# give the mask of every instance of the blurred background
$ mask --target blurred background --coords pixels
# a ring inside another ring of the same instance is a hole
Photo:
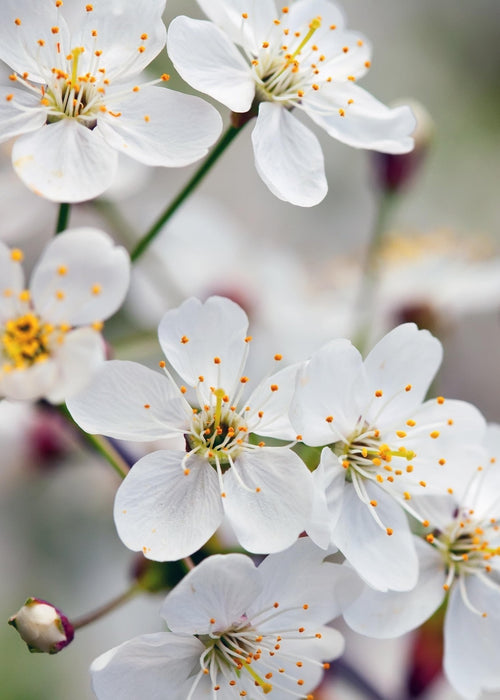
[[[329,194],[319,206],[307,210],[281,202],[268,191],[254,169],[250,138],[252,124],[247,125],[138,266],[127,305],[106,327],[115,356],[155,364],[161,357],[155,340],[156,324],[163,312],[190,295],[226,294],[246,308],[256,344],[252,367],[258,372],[270,368],[273,353],[280,352],[290,361],[303,358],[329,338],[346,336],[368,347],[390,327],[404,320],[414,320],[436,333],[445,345],[445,359],[438,383],[440,394],[475,402],[489,420],[500,421],[500,273],[498,183],[500,179],[500,21],[498,0],[349,1],[344,3],[349,27],[363,32],[373,43],[373,66],[361,85],[385,103],[416,99],[431,114],[434,136],[413,178],[393,198],[383,225],[383,244],[374,265],[369,292],[362,285],[363,270],[382,195],[380,167],[373,154],[344,146],[316,129],[325,157]],[[51,601],[72,618],[94,609],[125,589],[135,556],[118,541],[112,518],[112,503],[118,480],[109,467],[89,452],[51,411],[0,403],[0,558],[0,617],[6,621],[30,595]],[[11,628],[0,625],[1,700],[91,700],[88,665],[95,656],[135,635],[163,629],[158,614],[162,596],[143,596],[77,634],[75,642],[57,656],[31,655]],[[452,700],[458,698],[439,674],[439,637],[432,625],[409,638],[374,643],[348,632],[344,664],[328,678],[317,700],[362,700],[366,698]],[[72,206],[71,225],[96,224],[109,232],[130,249],[188,179],[196,166],[176,170],[148,169],[124,160],[114,187],[96,202]],[[8,144],[3,144],[0,156],[1,240],[24,249],[29,267],[53,233],[58,207],[35,196],[18,181],[11,169]],[[194,0],[168,0],[166,23],[179,14],[202,17]],[[163,52],[152,66],[154,73],[171,73],[170,88],[188,91]],[[378,695],[361,685],[363,677]],[[228,111],[217,105],[226,122]]]

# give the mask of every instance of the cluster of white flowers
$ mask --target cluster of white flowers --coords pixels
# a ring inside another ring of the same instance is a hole
[[[122,306],[129,287],[130,257],[107,233],[89,226],[69,229],[62,222],[25,283],[22,249],[0,244],[0,396],[7,401],[65,403],[76,425],[87,434],[134,442],[166,441],[133,463],[116,493],[113,518],[122,543],[151,562],[183,562],[191,570],[167,595],[161,612],[169,631],[134,638],[97,658],[92,665],[93,688],[99,700],[136,699],[203,700],[311,698],[331,660],[343,654],[344,638],[328,624],[341,615],[352,629],[371,638],[395,638],[423,624],[446,599],[444,668],[449,681],[463,697],[474,700],[485,690],[499,689],[500,599],[500,479],[496,462],[500,454],[500,426],[489,426],[475,405],[430,394],[443,354],[440,340],[411,322],[399,325],[382,338],[364,358],[348,339],[333,339],[299,362],[287,363],[286,353],[269,356],[269,372],[255,381],[247,361],[252,342],[247,314],[236,302],[222,296],[192,297],[162,315],[157,334],[163,355],[157,371],[133,361],[111,359],[101,332],[104,322]],[[168,74],[145,83],[139,75],[166,45],[175,68],[190,85],[232,109],[232,130],[255,118],[252,140],[257,171],[273,195],[304,208],[321,202],[327,190],[322,151],[316,136],[296,115],[301,111],[331,136],[351,146],[400,155],[412,150],[415,119],[409,107],[388,108],[355,84],[370,68],[371,47],[363,35],[346,29],[343,14],[332,0],[296,0],[280,8],[274,0],[197,0],[209,20],[176,17],[167,31],[161,17],[167,0],[4,0],[0,39],[0,57],[13,71],[0,91],[0,142],[15,138],[11,162],[22,181],[35,192],[63,207],[97,197],[112,185],[121,152],[149,166],[182,167],[203,157],[221,133],[219,112],[201,98],[167,89]],[[32,649],[56,653],[73,639],[73,625],[51,604],[32,597],[11,621]],[[234,534],[235,548],[266,557],[258,564],[244,553],[214,554],[206,545],[223,523]],[[198,566],[189,558],[201,550]],[[304,454],[318,456],[312,465]]]

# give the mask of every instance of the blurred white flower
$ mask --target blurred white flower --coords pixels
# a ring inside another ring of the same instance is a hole
[[[433,492],[444,493],[465,478],[464,471],[475,445],[482,440],[485,426],[483,416],[472,406],[464,402],[441,398],[423,401],[441,361],[442,345],[427,331],[419,331],[414,324],[405,324],[391,331],[373,349],[364,360],[348,340],[335,340],[314,354],[309,362],[299,370],[296,390],[289,410],[292,423],[307,445],[329,447],[323,451],[320,465],[313,475],[317,487],[314,522],[307,532],[326,547],[331,539],[361,576],[373,587],[382,590],[409,590],[417,583],[418,567],[412,537],[404,510],[413,513],[410,503],[412,496],[426,487]]]
[[[476,700],[484,690],[500,690],[500,674],[498,664],[498,650],[500,642],[500,472],[500,425],[489,425],[484,443],[486,447],[482,461],[472,463],[474,474],[467,487],[455,495],[423,499],[417,507],[428,516],[432,532],[427,537],[427,542],[416,538],[420,564],[419,582],[413,591],[402,593],[381,593],[367,587],[359,599],[345,613],[346,622],[356,631],[371,637],[384,638],[396,637],[420,625],[438,609],[447,594],[449,597],[444,626],[444,668],[447,678],[461,696],[470,700]]]
[[[21,265],[24,254],[17,248],[11,250],[0,242],[0,359],[0,395],[13,399],[32,399],[45,398],[54,403],[61,402],[84,387],[98,364],[105,359],[104,343],[100,333],[102,321],[112,315],[123,302],[129,283],[129,260],[125,249],[115,246],[107,235],[95,229],[80,228],[67,231],[56,238],[47,246],[34,271],[27,290]]]
[[[221,131],[221,119],[215,109],[199,98],[156,87],[155,83],[168,80],[168,76],[140,85],[132,82],[163,48],[165,41],[165,29],[161,17],[166,0],[138,3],[133,0],[97,0],[93,3],[71,3],[67,14],[62,0],[40,0],[35,8],[30,0],[6,0],[3,4],[4,14],[0,29],[0,58],[13,68],[10,86],[3,86],[0,107],[0,141],[19,136],[13,148],[12,159],[15,170],[28,187],[51,201],[76,202],[93,198],[102,193],[114,180],[120,151],[145,164],[169,167],[184,166],[202,157]]]
[[[170,700],[199,700],[210,697],[227,699],[245,697],[252,698],[270,693],[277,700],[312,697],[308,693],[316,687],[329,664],[324,662],[341,656],[344,645],[340,633],[324,624],[339,614],[358,592],[355,578],[347,567],[323,561],[325,554],[304,537],[286,551],[268,556],[257,568],[249,557],[239,554],[218,555],[207,558],[186,576],[166,598],[161,611],[170,631],[137,637],[106,653],[94,661],[91,668],[94,690],[99,700],[135,700],[138,696],[152,698],[160,694]]]
[[[73,418],[84,430],[121,439],[143,441],[179,436],[185,437],[186,451],[172,450],[155,451],[138,461],[117,491],[114,514],[119,536],[128,547],[156,560],[175,560],[193,553],[206,542],[220,524],[224,514],[228,517],[241,545],[250,551],[267,553],[287,548],[305,528],[309,519],[312,500],[312,481],[310,473],[300,458],[288,447],[267,446],[263,440],[257,444],[249,440],[250,433],[293,442],[296,436],[288,419],[288,408],[294,387],[297,365],[292,365],[269,376],[254,388],[249,395],[245,390],[250,378],[243,375],[251,337],[247,335],[248,319],[240,307],[228,299],[213,296],[203,304],[193,297],[164,315],[159,327],[160,344],[170,364],[187,386],[178,386],[168,372],[166,378],[138,363],[114,361],[103,364],[89,387],[68,403]]]
[[[257,121],[252,136],[256,166],[259,174],[271,191],[280,199],[302,206],[313,206],[323,199],[327,191],[322,150],[316,136],[292,114],[292,109],[301,109],[331,136],[349,145],[392,153],[405,153],[413,148],[412,134],[416,122],[409,107],[390,109],[354,83],[365,74],[370,66],[371,49],[366,39],[359,34],[346,29],[343,15],[337,6],[328,0],[299,0],[277,10],[275,0],[197,0],[211,22],[196,20],[182,16],[173,20],[168,30],[168,52],[177,70],[189,84],[223,103],[234,112],[245,113],[259,105]]]

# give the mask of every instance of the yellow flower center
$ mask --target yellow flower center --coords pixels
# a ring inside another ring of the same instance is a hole
[[[26,369],[36,363],[46,361],[50,356],[50,348],[53,334],[56,330],[51,324],[42,322],[34,312],[28,312],[16,318],[8,320],[5,324],[1,338],[1,348],[3,352],[4,360],[3,371],[10,371],[16,369]],[[62,342],[65,334],[70,327],[60,326],[57,330],[57,342]]]

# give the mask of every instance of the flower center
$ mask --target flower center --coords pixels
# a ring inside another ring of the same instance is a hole
[[[248,428],[242,417],[225,404],[226,395],[223,389],[215,389],[214,393],[216,400],[215,407],[206,405],[199,411],[193,414],[190,432],[185,435],[188,451],[195,450],[199,455],[207,457],[213,466],[217,464],[228,466],[232,460],[239,455],[248,439]]]
[[[42,323],[35,314],[30,312],[14,319],[8,320],[5,325],[1,340],[4,355],[8,361],[4,369],[24,369],[38,362],[45,361],[49,356],[49,340],[54,328],[49,324]]]
[[[262,101],[270,101],[279,100],[287,107],[291,107],[301,99],[305,90],[310,88],[319,89],[314,82],[314,78],[319,72],[316,61],[324,61],[325,57],[320,54],[317,46],[311,43],[312,37],[321,26],[321,17],[316,17],[311,20],[306,31],[300,31],[292,32],[287,29],[282,29],[280,20],[276,20],[274,25],[269,34],[269,40],[263,41],[258,54],[251,57],[251,63],[256,81],[256,91],[258,99]],[[288,12],[287,7],[282,10]]]

